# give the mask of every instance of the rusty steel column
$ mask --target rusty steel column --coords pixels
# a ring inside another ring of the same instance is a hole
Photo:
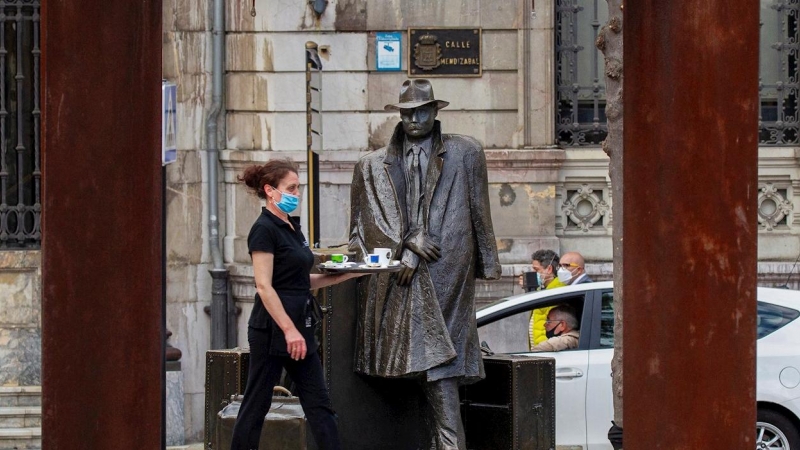
[[[163,355],[161,246],[162,188],[160,153],[161,25],[161,1],[44,0],[42,18],[43,206],[42,281],[43,446],[44,450],[77,449],[157,449],[162,447],[162,389]]]
[[[755,376],[757,217],[757,156],[759,3],[751,0],[642,0],[624,3],[625,65],[623,194],[624,202],[624,373],[624,446],[625,450],[696,449],[753,450],[755,443]]]

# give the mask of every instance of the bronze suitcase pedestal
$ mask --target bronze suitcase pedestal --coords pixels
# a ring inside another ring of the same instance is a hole
[[[271,408],[265,419],[261,434],[259,450],[316,450],[317,448],[311,435],[304,413],[297,397],[274,396]],[[237,395],[231,399],[231,402],[220,411],[217,416],[214,449],[228,450],[231,444],[234,426],[241,405],[242,395]]]
[[[483,358],[486,375],[484,380],[461,388],[462,414],[466,434],[468,450],[555,450],[555,360],[551,358],[508,355],[492,355]]]
[[[245,390],[249,366],[249,349],[234,348],[236,349],[210,350],[206,352],[205,408],[204,446],[206,450],[218,448],[214,445],[215,440],[213,435],[216,429],[218,414],[222,409],[230,403],[232,395],[243,395]]]

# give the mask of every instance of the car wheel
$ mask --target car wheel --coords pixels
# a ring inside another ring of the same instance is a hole
[[[756,450],[800,450],[800,433],[791,422],[782,414],[772,410],[766,409],[759,409],[757,416],[757,429]]]

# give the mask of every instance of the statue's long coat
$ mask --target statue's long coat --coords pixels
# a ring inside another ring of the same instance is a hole
[[[356,371],[369,375],[388,377],[413,376],[424,372],[429,381],[458,376],[465,383],[476,381],[484,376],[475,318],[474,295],[476,278],[497,279],[501,272],[490,213],[485,155],[480,144],[471,137],[441,134],[438,120],[434,127],[425,188],[424,222],[429,238],[441,248],[441,259],[430,264],[421,259],[410,286],[397,286],[397,273],[375,275],[371,277],[368,296],[361,304],[357,340]],[[411,232],[407,215],[403,146],[405,136],[402,124],[398,124],[388,146],[367,155],[359,160],[354,170],[351,194],[351,249],[362,255],[377,247],[392,248],[395,259],[401,259],[403,239]]]

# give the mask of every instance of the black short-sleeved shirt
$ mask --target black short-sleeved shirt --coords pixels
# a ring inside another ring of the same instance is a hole
[[[307,240],[302,234],[298,217],[289,217],[295,229],[266,209],[262,207],[262,212],[251,228],[248,238],[248,248],[250,254],[257,251],[272,253],[274,257],[272,283],[287,313],[297,328],[306,339],[308,353],[316,349],[313,326],[309,326],[312,306],[310,302],[310,273],[314,259]],[[258,293],[256,293],[254,307],[248,323],[250,327],[263,329],[272,328],[272,342],[270,348],[270,354],[287,355],[283,333],[268,314]]]

